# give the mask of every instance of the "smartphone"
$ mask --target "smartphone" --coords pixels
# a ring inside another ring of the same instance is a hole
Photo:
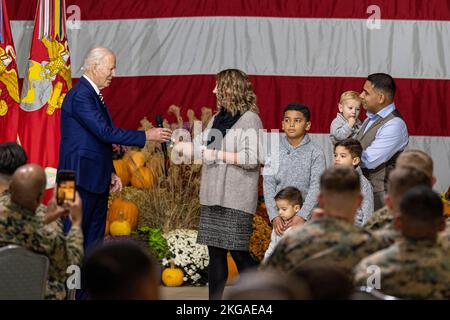
[[[59,206],[63,205],[65,200],[69,200],[74,201],[75,199],[76,190],[75,171],[65,170],[58,171],[56,181],[57,179],[57,203]]]

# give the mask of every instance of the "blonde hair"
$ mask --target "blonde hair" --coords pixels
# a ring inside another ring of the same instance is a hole
[[[340,102],[338,103],[343,104],[345,101],[350,100],[355,100],[359,102],[361,102],[361,98],[359,97],[359,93],[355,91],[346,91],[341,95],[340,100]]]
[[[216,75],[217,87],[217,105],[219,109],[223,108],[235,115],[238,111],[242,114],[247,111],[251,111],[257,113],[259,112],[256,102],[256,96],[253,90],[253,86],[245,73],[236,69],[228,69],[220,72]]]

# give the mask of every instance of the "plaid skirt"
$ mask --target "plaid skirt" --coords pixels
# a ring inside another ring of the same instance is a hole
[[[253,215],[242,211],[218,206],[201,206],[201,213],[198,231],[197,243],[221,248],[230,250],[249,251],[250,240],[252,232]]]

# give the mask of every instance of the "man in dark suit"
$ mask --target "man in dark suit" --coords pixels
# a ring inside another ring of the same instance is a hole
[[[116,60],[114,53],[110,49],[98,47],[93,49],[88,53],[84,67],[85,73],[79,81],[67,94],[62,105],[61,118],[61,140],[58,170],[75,170],[77,189],[82,199],[83,205],[83,221],[82,225],[85,251],[95,244],[103,239],[106,218],[108,197],[110,188],[121,188],[120,179],[113,173],[112,150],[112,144],[116,144],[143,147],[147,140],[162,142],[168,141],[171,136],[171,130],[163,128],[153,128],[146,131],[136,131],[126,130],[114,127],[112,119],[101,94],[101,90],[109,86],[115,74]],[[70,227],[70,221],[66,221],[66,232]]]

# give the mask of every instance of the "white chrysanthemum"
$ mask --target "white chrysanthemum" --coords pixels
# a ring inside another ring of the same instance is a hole
[[[175,264],[183,269],[185,274],[185,281],[189,281],[193,284],[197,283],[202,277],[196,270],[203,270],[209,265],[209,258],[207,246],[198,244],[196,243],[197,233],[196,230],[176,229],[164,235]]]

